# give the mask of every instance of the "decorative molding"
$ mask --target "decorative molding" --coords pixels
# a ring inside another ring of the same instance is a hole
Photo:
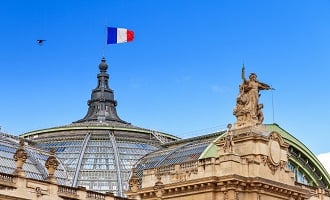
[[[157,174],[157,181],[154,186],[153,189],[155,192],[156,196],[158,199],[162,199],[163,193],[165,192],[164,187],[165,187],[162,181],[161,180],[161,175]]]
[[[265,155],[261,156],[261,160],[264,165],[268,165],[273,175],[274,174],[275,174],[278,169],[282,170],[283,169],[285,170],[287,165],[287,161],[281,160],[282,149],[285,148],[287,149],[287,145],[285,143],[283,139],[278,133],[274,132],[273,132],[269,134],[268,151],[268,155]]]
[[[0,185],[0,190],[12,190],[16,189],[16,188],[8,186]]]

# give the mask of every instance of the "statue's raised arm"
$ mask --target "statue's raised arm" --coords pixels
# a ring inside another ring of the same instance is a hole
[[[246,82],[245,73],[245,68],[243,63],[241,76],[243,81]]]

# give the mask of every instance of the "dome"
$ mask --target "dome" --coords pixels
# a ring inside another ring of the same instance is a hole
[[[68,178],[69,182],[72,187],[83,186],[90,190],[101,192],[113,192],[114,194],[122,196],[124,191],[128,189],[128,180],[131,170],[134,165],[140,158],[149,153],[158,149],[163,141],[172,141],[177,139],[176,137],[162,133],[157,133],[153,131],[136,127],[128,124],[122,125],[114,123],[107,124],[102,123],[83,122],[85,123],[76,123],[66,126],[56,127],[27,133],[23,136],[36,142],[40,148],[46,149],[55,148],[57,157],[62,161],[68,174]]]
[[[39,180],[45,180],[48,176],[47,170],[45,166],[45,162],[50,155],[48,150],[48,152],[42,149],[38,148],[31,144],[27,141],[25,141],[24,149],[27,154],[27,158],[25,163],[23,166],[23,170],[25,171],[26,177]],[[17,137],[2,133],[0,133],[0,172],[2,173],[13,174],[16,168],[16,163],[14,159],[14,155],[19,147],[19,138]],[[64,166],[61,161],[54,175],[57,179],[58,183],[62,185],[69,185],[68,179],[68,175]]]
[[[88,102],[89,107],[85,117],[68,125],[29,132],[22,135],[22,137],[27,138],[37,143],[38,147],[48,150],[55,147],[56,155],[62,162],[67,172],[70,186],[75,187],[82,186],[98,192],[112,192],[116,195],[120,196],[124,196],[124,191],[128,189],[128,180],[131,170],[134,165],[140,158],[149,153],[158,149],[162,144],[179,139],[178,137],[168,134],[138,127],[119,118],[116,109],[117,103],[114,99],[114,94],[108,84],[109,75],[106,73],[107,65],[103,57],[99,66],[101,72],[97,75],[98,83],[96,88],[92,90],[91,98]]]

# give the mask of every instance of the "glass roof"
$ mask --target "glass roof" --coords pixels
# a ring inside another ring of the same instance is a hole
[[[47,170],[45,167],[45,163],[50,154],[48,152],[29,145],[26,143],[24,147],[28,157],[24,165],[23,164],[23,169],[25,172],[27,178],[31,178],[39,180],[43,180],[47,178],[48,175]],[[19,146],[19,138],[17,137],[2,133],[0,133],[0,172],[11,174],[15,171],[16,167],[16,163],[13,158],[15,153]],[[62,164],[60,163],[57,169],[54,174],[57,179],[59,184],[64,185],[68,185],[67,173]]]
[[[115,195],[124,196],[124,191],[128,189],[128,181],[132,168],[141,157],[158,149],[159,145],[155,146],[155,140],[147,136],[137,133],[127,133],[106,130],[98,131],[79,130],[75,132],[71,132],[64,137],[63,135],[57,134],[51,137],[38,138],[37,140],[39,147],[46,149],[55,148],[57,157],[62,161],[67,171],[69,181],[71,186],[75,187],[80,186],[86,187],[88,189],[100,192],[113,192]]]
[[[174,142],[172,144],[168,144],[166,148],[163,148],[153,152],[145,156],[136,164],[137,174],[140,179],[143,174],[143,170],[147,169],[158,168],[173,165],[180,163],[197,162],[199,158],[204,151],[210,144],[212,141],[222,134],[222,132],[218,132],[216,133],[187,139]]]

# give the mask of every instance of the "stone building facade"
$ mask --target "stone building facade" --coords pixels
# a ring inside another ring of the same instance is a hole
[[[323,200],[330,199],[330,192],[327,188],[307,185],[300,183],[295,180],[295,174],[288,166],[290,156],[289,151],[289,145],[278,132],[274,131],[269,132],[265,126],[256,126],[230,130],[233,136],[231,141],[233,145],[232,151],[228,151],[226,144],[228,141],[228,131],[213,141],[200,155],[197,159],[181,162],[174,163],[170,165],[160,165],[151,168],[143,167],[148,165],[148,158],[142,159],[133,171],[134,173],[130,180],[130,191],[127,192],[128,197],[135,199],[173,200],[178,199],[182,200],[203,199],[214,200],[218,199],[231,200],[282,200],[286,199],[291,200]],[[176,151],[179,154],[183,153]]]

